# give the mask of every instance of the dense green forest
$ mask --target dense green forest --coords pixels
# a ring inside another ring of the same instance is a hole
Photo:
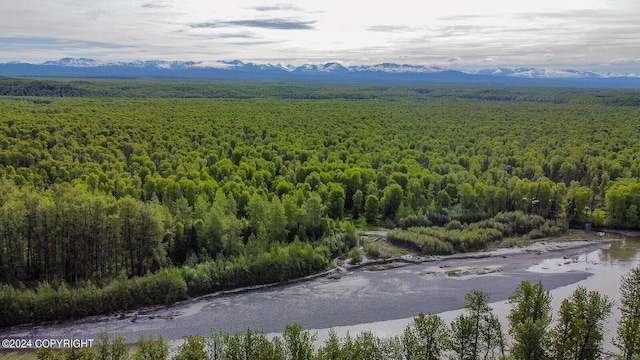
[[[541,237],[559,234],[570,225],[582,227],[587,221],[597,226],[634,229],[639,227],[640,188],[639,92],[610,90],[468,88],[353,85],[162,83],[154,81],[77,81],[18,80],[2,78],[0,84],[6,97],[0,97],[0,244],[1,326],[115,311],[155,303],[168,303],[209,292],[292,279],[326,270],[334,257],[346,253],[357,244],[357,228],[369,225],[400,226],[391,239],[429,254],[444,254],[479,249],[505,236]],[[52,313],[63,303],[65,310]]]
[[[619,105],[624,106],[640,106],[639,90],[596,88],[592,89],[559,87],[519,87],[463,85],[450,86],[444,85],[429,85],[422,86],[395,84],[365,84],[303,82],[277,83],[269,82],[190,80],[159,78],[124,78],[116,80],[98,77],[87,80],[72,79],[64,81],[60,80],[12,78],[0,76],[0,96],[31,97],[109,97],[132,98],[212,98],[245,99],[260,98],[283,99],[346,99],[350,100],[377,99],[393,100],[408,99],[419,100],[454,99],[508,102],[527,102]],[[37,99],[38,102],[50,100]]]

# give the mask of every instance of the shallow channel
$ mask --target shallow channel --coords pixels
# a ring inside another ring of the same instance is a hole
[[[607,319],[604,348],[607,353],[618,353],[612,341],[616,334],[617,322],[621,316],[617,306],[620,297],[619,286],[621,277],[633,268],[640,265],[640,238],[624,236],[620,241],[613,242],[609,245],[595,250],[589,248],[572,254],[546,258],[526,268],[533,281],[541,280],[545,286],[552,293],[552,304],[554,311],[554,321],[557,316],[557,312],[563,299],[570,297],[578,286],[582,286],[589,290],[594,290],[609,297],[614,303],[612,315]],[[363,331],[370,331],[381,337],[399,336],[414,317],[338,327],[333,328],[339,336],[343,336],[348,332],[352,334],[357,334]],[[490,304],[495,314],[499,316],[504,332],[508,330],[507,315],[510,310],[510,306],[504,298]],[[547,276],[563,274],[587,274],[583,279],[563,286],[554,287],[565,278],[549,282]],[[439,314],[448,323],[465,311],[460,307],[455,310],[440,312]],[[318,334],[318,345],[328,336],[329,328],[312,330]],[[496,290],[498,286],[483,287],[486,283],[482,281],[477,288],[486,291]],[[492,297],[496,299],[496,294],[492,293]],[[497,297],[502,298],[502,291]]]

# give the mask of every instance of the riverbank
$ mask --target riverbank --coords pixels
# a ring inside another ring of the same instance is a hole
[[[606,244],[620,240],[620,235],[626,234],[620,233],[601,235],[589,235],[579,231],[572,231],[560,239],[543,239],[538,241],[518,242],[507,240],[497,246],[481,251],[446,255],[424,256],[406,249],[401,249],[402,255],[389,256],[382,258],[368,258],[365,244],[369,242],[386,242],[387,230],[376,230],[363,233],[362,239],[370,239],[361,242],[360,250],[363,254],[363,260],[355,265],[348,262],[335,260],[334,263],[338,271],[330,276],[337,277],[346,272],[361,270],[386,270],[412,264],[418,264],[448,260],[480,259],[484,258],[501,257],[521,253],[538,253],[558,251],[569,249],[579,249],[583,247],[589,247],[595,244]],[[396,253],[398,248],[393,246],[392,253]]]
[[[281,332],[285,325],[297,322],[305,328],[320,329],[412,317],[421,312],[445,312],[463,307],[464,294],[474,288],[492,293],[491,301],[504,300],[522,279],[542,280],[546,288],[551,289],[577,282],[589,276],[587,272],[572,272],[561,274],[535,274],[526,271],[528,267],[548,258],[572,256],[608,246],[609,241],[575,241],[556,243],[551,242],[539,243],[525,247],[425,259],[417,263],[413,262],[381,272],[365,267],[346,269],[339,279],[331,279],[328,273],[301,281],[277,285],[248,288],[208,295],[169,306],[147,308],[125,313],[92,317],[66,322],[8,328],[0,331],[3,337],[39,338],[48,337],[59,338],[72,336],[76,338],[96,338],[100,331],[123,336],[128,343],[135,343],[139,336],[162,336],[169,340],[177,340],[187,334],[208,335],[213,327],[227,332],[244,331],[249,328],[271,332]]]
[[[607,239],[608,245],[603,247],[588,245],[582,248],[563,249],[538,255],[539,259],[535,264],[524,268],[533,281],[541,280],[546,290],[551,291],[553,315],[555,320],[562,300],[569,297],[578,286],[605,295],[615,302],[619,302],[619,283],[621,276],[640,264],[640,236],[613,240]],[[348,333],[357,334],[365,330],[379,337],[387,337],[400,335],[412,320],[413,316],[411,317],[345,326],[331,328],[338,336],[344,336]],[[620,313],[618,307],[614,306],[612,315],[606,319],[603,346],[608,359],[613,359],[619,351],[613,344],[612,340],[615,336]],[[507,316],[511,308],[505,298],[492,293],[490,306],[501,321],[504,332],[508,327]],[[464,267],[456,263],[443,262],[426,274],[434,281],[448,277],[456,278],[448,273]],[[546,276],[555,274],[588,274],[582,280],[556,287],[550,286]],[[495,287],[484,287],[486,278],[481,274],[466,273],[462,270],[460,279],[479,279],[479,288],[484,291],[495,289]],[[501,272],[497,271],[495,275],[502,274],[502,277],[488,277],[497,281],[509,281],[508,277],[523,266],[511,268],[506,263]],[[459,309],[437,312],[448,324],[457,316],[464,313],[464,309]],[[328,336],[330,328],[317,328],[310,331],[318,336],[317,342],[319,346]],[[477,269],[482,269],[487,264],[485,263],[464,264]],[[513,260],[525,259],[517,256]]]

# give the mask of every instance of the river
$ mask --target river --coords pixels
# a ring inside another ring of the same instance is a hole
[[[495,312],[504,320],[509,309],[506,299],[522,280],[539,281],[553,294],[553,305],[556,310],[562,299],[569,296],[578,285],[597,290],[613,299],[617,299],[620,277],[640,262],[640,238],[625,237],[612,243],[600,239],[594,243],[581,242],[540,244],[523,249],[506,249],[469,258],[451,258],[379,271],[358,270],[336,279],[324,278],[258,290],[221,296],[208,296],[183,302],[173,306],[146,309],[122,315],[98,316],[56,324],[17,327],[0,330],[1,337],[44,338],[96,338],[98,333],[104,332],[125,337],[127,342],[135,342],[139,336],[161,336],[175,344],[185,334],[209,335],[213,327],[228,332],[245,331],[249,328],[274,334],[283,330],[286,325],[295,322],[317,334],[320,343],[331,327],[342,335],[349,331],[354,335],[366,329],[380,336],[399,335],[413,317],[420,313],[440,313],[448,321],[458,314],[464,305],[464,295],[474,289],[488,292]],[[617,310],[608,322],[608,342],[615,333]]]
[[[549,253],[533,265],[528,266],[528,258],[522,266],[529,274],[523,276],[532,281],[541,280],[552,296],[552,307],[554,311],[554,322],[557,317],[557,312],[563,299],[570,297],[578,286],[582,286],[589,290],[594,290],[609,297],[614,303],[612,314],[608,318],[605,326],[604,347],[605,353],[618,353],[617,348],[613,345],[612,340],[616,336],[617,322],[621,316],[617,306],[620,297],[619,288],[621,277],[635,267],[640,265],[640,237],[623,236],[619,240],[594,250],[590,247],[574,251]],[[343,336],[348,332],[352,334],[357,334],[365,330],[371,331],[378,336],[385,337],[400,335],[411,321],[413,317],[338,327],[332,328],[338,335]],[[505,293],[501,291],[496,292],[497,286],[483,281],[477,283],[477,289],[491,292],[492,297],[495,301],[490,304],[494,312],[500,319],[505,334],[508,328],[507,316],[511,308],[506,299]],[[439,312],[440,316],[448,323],[465,311],[459,305],[456,310]],[[577,280],[584,275],[579,281],[571,282],[565,285],[556,286],[568,279],[564,277],[554,277],[553,281],[548,281],[547,275],[557,276],[570,274],[577,275],[573,280]],[[312,330],[318,334],[319,344],[328,336],[329,328]],[[501,273],[510,277],[520,278],[523,274],[517,270],[511,274]],[[493,278],[498,282],[505,279],[499,278]]]

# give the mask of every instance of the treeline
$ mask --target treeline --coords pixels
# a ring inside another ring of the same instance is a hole
[[[122,272],[132,276],[141,275],[168,265],[167,254],[175,245],[169,235],[172,220],[166,208],[152,202],[145,203],[128,197],[119,198],[90,192],[83,186],[60,185],[38,191],[29,187],[18,187],[11,182],[1,181],[0,186],[0,243],[0,280],[5,283],[64,280],[71,283],[92,278],[97,279],[115,277]]]
[[[282,201],[275,195],[270,202],[261,194],[250,195],[247,201],[247,215],[239,217],[236,203],[233,197],[227,198],[221,190],[217,191],[212,203],[200,196],[192,209],[184,198],[176,202],[173,209],[156,201],[143,202],[128,196],[118,197],[89,190],[86,185],[55,185],[48,189],[37,190],[31,187],[19,187],[9,181],[0,181],[0,281],[11,284],[64,281],[76,283],[91,279],[100,284],[123,273],[130,277],[143,275],[171,265],[194,264],[203,261],[235,258],[242,256],[269,254],[273,245],[288,244],[297,241],[318,245],[322,256],[327,259],[345,252],[358,243],[355,228],[351,223],[332,220],[326,216],[321,197],[311,194],[307,199],[284,196]]]
[[[287,245],[273,244],[269,250],[258,254],[244,255],[227,259],[211,260],[178,268],[174,267],[164,268],[154,273],[129,279],[124,273],[100,287],[88,280],[81,285],[72,287],[63,282],[53,283],[41,282],[32,289],[18,288],[8,285],[0,285],[0,327],[29,323],[36,323],[95,315],[115,313],[153,305],[169,305],[188,298],[220,291],[258,285],[277,283],[317,273],[328,267],[327,254],[322,250],[297,241]]]
[[[597,104],[617,106],[640,106],[638,90],[552,87],[517,87],[466,85],[431,85],[427,87],[418,87],[399,83],[389,84],[363,84],[304,82],[295,82],[289,83],[262,81],[208,81],[164,78],[162,79],[145,78],[137,79],[111,79],[107,77],[94,81],[78,80],[36,80],[0,76],[0,96],[59,97],[109,97],[132,98],[172,98],[181,99],[196,98],[219,99],[273,99],[328,100],[343,99],[356,101],[376,99],[391,100],[404,100],[409,99],[421,101],[438,100],[465,100],[495,102],[521,102],[563,104]]]
[[[465,312],[455,318],[448,325],[439,315],[417,315],[400,336],[380,338],[368,330],[354,336],[348,333],[342,338],[333,329],[320,347],[315,347],[316,335],[304,330],[297,324],[286,326],[282,334],[269,339],[262,331],[250,331],[227,334],[214,329],[209,336],[185,336],[182,344],[173,349],[172,359],[236,359],[293,360],[364,359],[397,360],[424,359],[428,360],[453,359],[594,360],[603,358],[605,321],[612,311],[613,303],[604,295],[578,287],[570,297],[563,300],[554,322],[551,305],[551,296],[540,283],[532,284],[526,280],[520,283],[508,300],[511,309],[508,315],[508,328],[506,332],[488,304],[488,294],[475,290],[466,295]],[[165,360],[169,358],[169,347],[163,338],[140,338],[135,353],[130,357],[121,337],[111,338],[103,333],[92,349],[67,349],[56,353],[50,349],[38,349],[38,359],[136,359]],[[640,268],[635,268],[623,277],[621,284],[621,300],[618,306],[621,316],[613,343],[620,350],[619,359],[632,360],[640,357],[640,334],[637,326],[640,321]]]
[[[88,96],[90,92],[84,89],[79,88],[67,83],[56,81],[32,80],[11,78],[0,76],[0,96],[27,96],[50,97],[67,97]]]

